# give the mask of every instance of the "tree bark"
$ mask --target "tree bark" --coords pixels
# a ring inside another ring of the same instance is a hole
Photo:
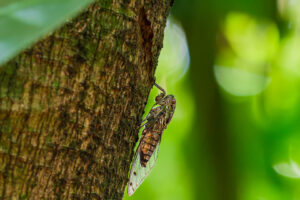
[[[170,0],[98,0],[79,16],[56,31],[0,68],[0,199],[122,199],[124,190],[128,180],[128,173],[134,147],[138,139],[138,131],[144,108],[151,88],[154,82],[154,75],[159,53],[162,47],[163,33],[170,6]]]

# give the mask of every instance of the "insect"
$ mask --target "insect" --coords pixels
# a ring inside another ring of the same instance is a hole
[[[138,147],[135,154],[133,164],[132,163],[130,174],[128,186],[128,195],[131,196],[142,183],[149,174],[154,166],[156,162],[158,155],[159,147],[163,131],[164,131],[171,120],[173,116],[175,109],[176,105],[176,101],[173,95],[166,95],[165,90],[155,83],[155,86],[162,91],[155,99],[155,103],[146,117],[142,122],[140,127],[144,127],[140,140]]]

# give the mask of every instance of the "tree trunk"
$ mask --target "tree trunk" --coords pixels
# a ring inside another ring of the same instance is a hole
[[[162,43],[164,29],[170,6],[170,0],[121,0],[117,1],[99,0],[78,17],[18,56],[0,68],[0,199],[122,199],[124,190],[128,180],[128,173],[134,147],[138,139],[138,130],[147,98],[154,81],[154,73]]]

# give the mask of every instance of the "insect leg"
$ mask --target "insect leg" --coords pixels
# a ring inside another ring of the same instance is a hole
[[[146,119],[142,120],[142,122],[140,124],[140,128],[144,126],[147,122],[145,124],[144,122],[148,120],[151,115],[151,111],[156,104],[154,104],[151,108],[149,112],[145,118]],[[143,125],[143,123],[144,123],[144,124]]]
[[[164,96],[166,95],[166,91],[160,86],[155,82],[154,84],[157,88],[163,92]]]
[[[142,128],[148,122],[144,123],[145,121],[147,121],[147,118],[146,118],[141,123],[139,128]],[[144,123],[144,124],[143,123]]]

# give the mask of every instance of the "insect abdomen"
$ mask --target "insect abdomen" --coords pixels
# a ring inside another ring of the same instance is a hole
[[[141,164],[144,167],[146,167],[147,162],[149,161],[159,141],[161,137],[161,133],[159,133],[152,131],[148,131],[150,132],[146,133],[141,144],[140,158]],[[143,130],[146,131],[148,130]]]

